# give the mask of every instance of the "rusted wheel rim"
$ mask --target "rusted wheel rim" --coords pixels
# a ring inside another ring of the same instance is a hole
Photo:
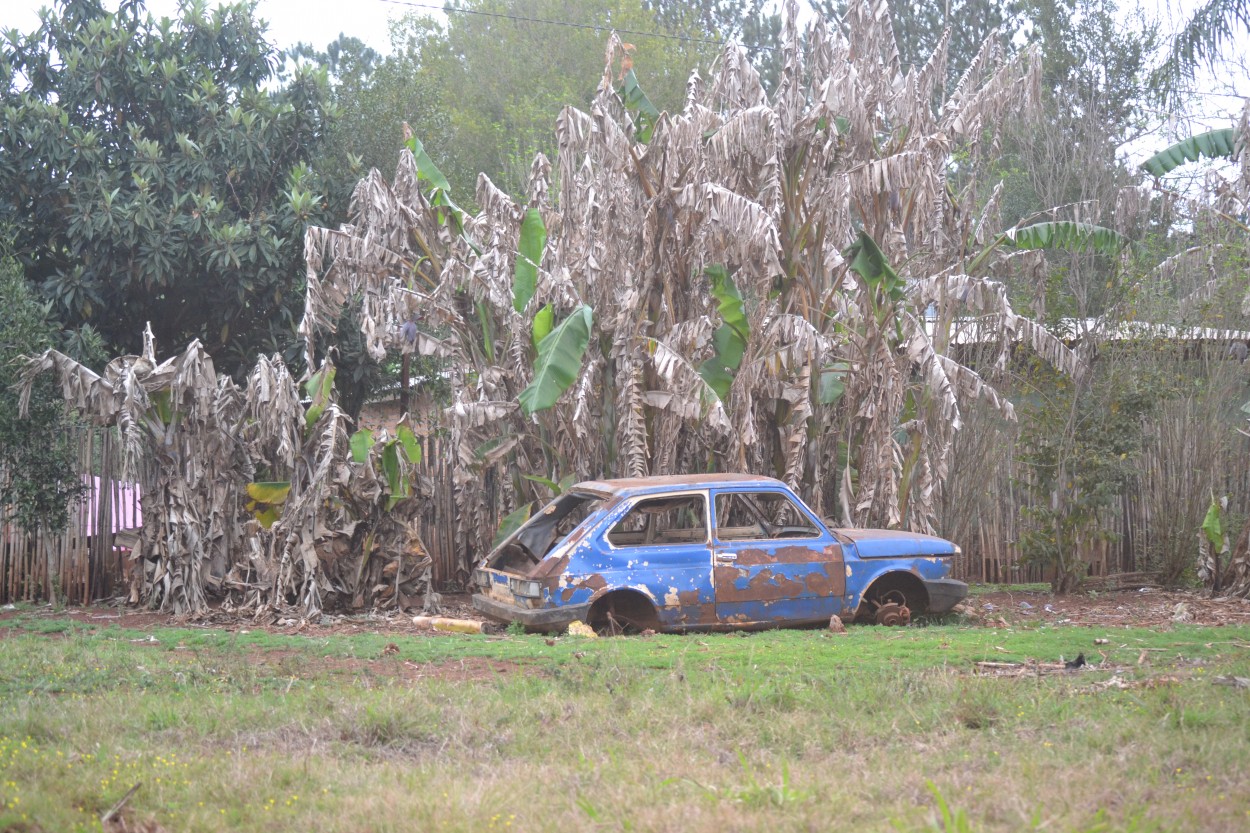
[[[876,624],[887,626],[904,626],[910,623],[910,610],[903,604],[891,602],[884,604],[876,611],[875,618]]]

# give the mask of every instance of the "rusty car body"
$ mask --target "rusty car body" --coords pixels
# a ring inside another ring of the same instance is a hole
[[[474,608],[494,620],[519,623],[532,630],[558,630],[578,620],[600,630],[679,631],[802,626],[828,623],[832,615],[882,624],[907,624],[913,612],[945,613],[967,595],[967,584],[949,578],[950,560],[960,549],[942,538],[904,531],[829,528],[780,480],[746,475],[706,474],[582,482],[567,490],[500,543],[474,570]]]

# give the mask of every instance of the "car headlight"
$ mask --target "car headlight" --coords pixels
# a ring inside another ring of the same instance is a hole
[[[491,581],[490,576],[485,569],[476,569],[473,573],[473,580],[476,585],[483,588],[489,588]]]
[[[509,588],[513,595],[530,598],[537,598],[541,597],[541,586],[540,581],[516,578],[509,578]]]

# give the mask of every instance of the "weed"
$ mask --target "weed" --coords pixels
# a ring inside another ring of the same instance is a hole
[[[965,811],[961,809],[952,809],[950,805],[939,789],[932,781],[926,780],[925,784],[927,789],[933,796],[937,814],[930,819],[929,826],[930,830],[942,833],[971,833],[972,827]]]
[[[340,737],[343,741],[363,746],[407,752],[414,752],[433,746],[437,739],[429,732],[420,715],[400,701],[389,700],[374,702],[353,710],[346,714]]]
[[[728,801],[742,804],[749,807],[765,807],[782,808],[806,800],[808,793],[791,785],[789,765],[784,759],[781,764],[781,777],[779,783],[773,784],[761,783],[743,752],[739,751],[737,755],[742,773],[746,779],[745,783],[722,788],[706,785],[692,778],[668,779],[664,784],[687,784],[696,788],[709,797],[719,801]]]
[[[1000,711],[1001,693],[993,690],[993,682],[989,686],[977,685],[960,689],[954,711],[954,716],[958,723],[969,729],[977,730],[993,727],[1001,718]]]

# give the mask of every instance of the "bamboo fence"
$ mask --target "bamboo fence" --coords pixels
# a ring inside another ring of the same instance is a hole
[[[1198,528],[1210,500],[1212,483],[1218,493],[1230,495],[1237,516],[1250,516],[1250,440],[1238,440],[1233,448],[1207,449],[1191,434],[1172,426],[1153,433],[1140,459],[1139,476],[1103,514],[1099,535],[1081,543],[1078,554],[1092,579],[1152,570],[1166,560],[1193,562]],[[62,533],[25,533],[0,511],[0,604],[18,601],[53,600],[80,605],[126,593],[129,551],[116,545],[116,533],[135,527],[140,517],[139,490],[107,475],[115,471],[121,446],[114,430],[81,430],[79,464],[88,492],[81,503],[71,508],[69,525]],[[1025,561],[1019,543],[1027,515],[1028,495],[1010,443],[990,436],[987,449],[970,449],[979,456],[976,470],[953,471],[947,489],[946,525],[938,532],[960,544],[962,551],[952,575],[970,582],[1011,583],[1048,581],[1052,576],[1043,566]],[[423,460],[417,470],[429,497],[417,521],[419,534],[429,553],[434,586],[444,592],[469,589],[472,566],[481,555],[462,536],[456,514],[450,457],[456,450],[444,437],[423,437]],[[488,478],[479,485],[493,514],[483,520],[494,528],[506,512],[501,485]]]
[[[113,477],[121,446],[115,430],[73,429],[79,453],[78,463],[85,489],[82,500],[70,505],[67,528],[56,532],[41,529],[31,532],[22,529],[4,510],[0,508],[0,603],[45,600],[69,604],[82,604],[124,593],[128,551],[115,545],[115,534],[141,524],[140,490]]]

